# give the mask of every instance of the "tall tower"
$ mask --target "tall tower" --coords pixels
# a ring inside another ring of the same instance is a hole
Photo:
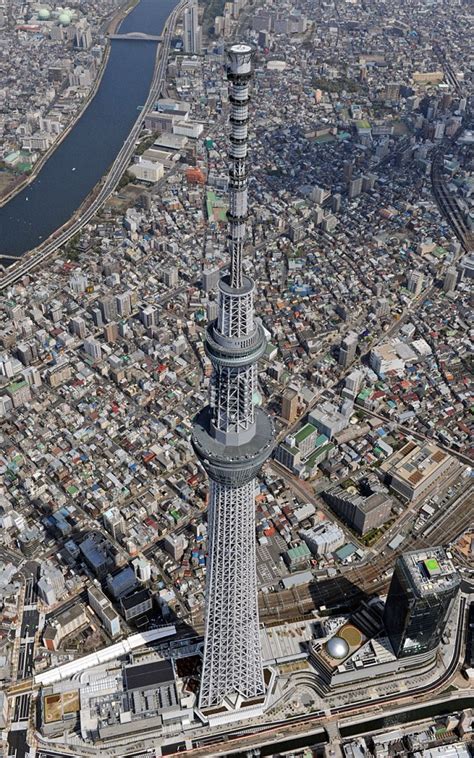
[[[252,48],[244,44],[234,44],[227,50],[230,115],[228,243],[231,269],[219,281],[218,318],[207,327],[206,350],[213,366],[209,404],[194,419],[193,446],[210,479],[208,519],[209,553],[207,571],[205,645],[199,707],[209,718],[246,708],[254,709],[263,703],[265,695],[259,633],[255,545],[255,476],[272,451],[274,436],[272,421],[259,406],[256,365],[266,346],[262,325],[254,317],[254,281],[244,274],[242,261],[246,230],[247,206],[247,182],[246,159],[247,153],[249,88]]]

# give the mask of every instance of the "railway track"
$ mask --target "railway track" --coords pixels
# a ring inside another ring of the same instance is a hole
[[[435,150],[432,158],[431,171],[431,181],[433,193],[439,209],[467,254],[474,250],[474,236],[468,225],[464,214],[457,200],[448,189],[443,173],[443,164],[445,151],[454,145],[464,129],[470,125],[471,113],[468,101],[466,109],[460,126],[452,137],[444,141]],[[446,79],[460,98],[465,96],[454,70],[440,46],[436,43],[434,50],[441,62]]]

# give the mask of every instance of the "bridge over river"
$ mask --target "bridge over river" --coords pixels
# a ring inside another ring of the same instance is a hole
[[[128,40],[149,41],[162,42],[162,36],[153,35],[141,32],[128,32],[130,33],[117,34],[113,34],[109,35],[109,40]]]

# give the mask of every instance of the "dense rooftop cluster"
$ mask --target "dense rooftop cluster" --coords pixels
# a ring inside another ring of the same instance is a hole
[[[245,265],[258,282],[258,310],[269,341],[259,374],[263,400],[276,421],[279,449],[263,471],[257,496],[258,580],[265,596],[325,577],[366,559],[382,534],[385,548],[396,519],[427,518],[424,503],[436,491],[432,480],[423,491],[390,490],[381,468],[414,434],[422,456],[425,446],[448,461],[443,476],[456,493],[465,486],[465,465],[472,454],[471,288],[474,265],[435,204],[430,177],[433,150],[445,151],[444,176],[470,217],[470,130],[467,100],[472,91],[472,63],[461,34],[469,9],[461,2],[455,25],[449,2],[370,4],[359,7],[356,21],[352,5],[296,1],[262,5],[240,30],[257,47],[252,108],[249,235]],[[227,90],[224,80],[222,38],[203,57],[173,56],[168,67],[168,94],[147,117],[144,137],[129,173],[99,215],[48,264],[4,293],[0,300],[0,513],[5,630],[14,616],[15,557],[48,558],[66,576],[65,590],[75,597],[96,580],[119,609],[124,634],[129,624],[105,575],[123,571],[138,556],[151,565],[148,586],[154,599],[153,623],[174,616],[200,625],[207,553],[206,480],[190,448],[191,418],[206,401],[211,366],[203,347],[205,325],[216,316],[218,274],[226,262]],[[447,76],[435,40],[444,47],[458,78],[459,90]],[[61,604],[45,593],[42,604],[53,614]],[[5,134],[20,134],[8,116]]]

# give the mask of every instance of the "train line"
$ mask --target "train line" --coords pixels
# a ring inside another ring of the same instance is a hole
[[[468,102],[460,127],[448,140],[444,140],[435,150],[432,156],[431,171],[431,181],[433,193],[440,212],[444,216],[466,253],[470,253],[474,248],[473,234],[468,225],[464,214],[457,200],[448,189],[443,173],[444,152],[454,145],[462,132],[469,124],[471,115]],[[445,53],[437,43],[433,48],[441,62],[446,79],[453,88],[458,96],[462,98],[464,94],[455,72]]]

